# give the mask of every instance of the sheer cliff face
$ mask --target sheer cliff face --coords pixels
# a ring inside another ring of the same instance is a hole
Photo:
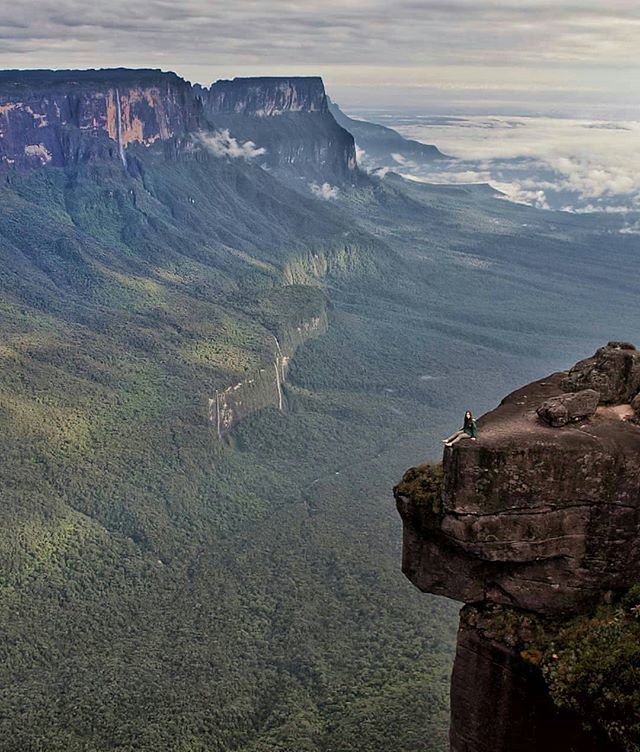
[[[600,736],[584,729],[577,714],[559,711],[553,704],[541,675],[534,665],[523,661],[519,650],[514,648],[520,638],[528,636],[518,634],[518,630],[528,632],[527,618],[520,616],[514,619],[507,640],[501,632],[504,628],[503,615],[466,607],[461,614],[454,668],[451,681],[452,711],[450,741],[454,752],[598,752],[612,752]]]
[[[580,719],[555,712],[542,679],[520,655],[525,640],[520,626],[505,629],[497,623],[510,613],[512,624],[521,625],[523,614],[552,623],[560,617],[585,613],[601,602],[609,602],[640,579],[640,352],[627,343],[611,343],[567,372],[555,374],[516,391],[478,422],[479,440],[464,439],[445,450],[442,466],[425,466],[408,471],[394,492],[404,528],[403,571],[418,588],[474,605],[482,619],[469,619],[469,609],[463,611],[452,683],[451,749],[455,752],[485,752],[586,749]],[[557,734],[547,735],[544,728],[550,724]],[[612,751],[608,742],[595,748]]]
[[[150,146],[156,143],[211,130],[224,132],[241,143],[254,142],[260,165],[294,179],[328,186],[321,195],[333,196],[333,186],[353,183],[359,178],[353,136],[338,125],[329,111],[323,83],[320,78],[251,78],[217,82],[209,89],[191,85],[174,74],[151,70],[114,69],[94,71],[0,71],[0,163],[22,169],[49,165],[64,166],[93,158],[118,159],[126,164],[127,149],[134,145]]]
[[[270,169],[276,170],[297,178],[340,184],[355,181],[358,177],[354,141],[350,133],[338,125],[328,109],[328,103],[322,80],[316,77],[303,78],[246,78],[215,82],[210,89],[200,89],[206,116],[216,130],[228,130],[233,137],[240,141],[252,141],[258,148],[266,150],[260,162]]]
[[[291,78],[259,77],[257,78],[237,78],[233,80],[221,80],[212,85],[207,96],[207,107],[209,112],[217,114],[232,113],[258,117],[270,117],[290,113],[327,113],[328,103],[322,79],[318,77],[297,77]]]
[[[419,588],[470,603],[487,601],[548,614],[574,613],[609,596],[610,592],[625,589],[640,578],[640,426],[622,417],[633,413],[627,405],[639,387],[633,367],[606,368],[627,355],[640,366],[637,352],[614,347],[607,350],[606,367],[595,369],[593,358],[578,365],[578,371],[556,374],[517,391],[479,422],[479,441],[464,440],[445,450],[443,490],[440,509],[433,510],[400,493],[397,502],[405,524],[404,572]],[[598,385],[607,404],[601,404],[592,415],[554,428],[538,416],[537,409],[573,389],[592,389]],[[626,402],[615,406],[616,395]]]
[[[29,168],[48,164],[63,166],[71,162],[97,156],[124,160],[128,145],[137,143],[149,146],[157,141],[164,141],[198,127],[198,104],[188,83],[175,75],[152,71],[106,70],[102,71],[8,71],[0,74],[0,160],[6,164]]]

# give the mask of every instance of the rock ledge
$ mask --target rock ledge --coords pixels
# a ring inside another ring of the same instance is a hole
[[[570,614],[579,612],[640,580],[640,427],[634,421],[630,404],[640,389],[640,352],[627,343],[611,343],[567,372],[557,373],[524,387],[505,398],[500,406],[480,419],[478,442],[462,440],[444,452],[440,490],[428,504],[403,483],[394,490],[404,525],[403,571],[419,589],[470,603],[491,602],[545,614]],[[413,488],[419,488],[421,476],[433,486],[433,470],[427,467],[409,470]]]

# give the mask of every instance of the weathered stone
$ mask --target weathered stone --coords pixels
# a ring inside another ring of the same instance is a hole
[[[503,614],[466,607],[462,610],[451,684],[450,752],[575,752],[603,752],[610,749],[591,732],[587,732],[574,714],[559,711],[553,704],[544,681],[537,667],[521,658],[522,636],[521,631],[527,620],[514,612],[509,634],[502,635],[496,627],[504,627]]]
[[[628,343],[612,343],[568,372],[555,374],[512,393],[498,407],[478,421],[478,441],[458,443],[444,451],[442,479],[432,465],[410,470],[395,490],[397,506],[403,520],[403,572],[420,589],[475,605],[463,609],[451,690],[451,752],[587,752],[621,752],[614,742],[584,734],[582,718],[555,710],[540,672],[522,656],[523,635],[538,615],[548,625],[607,601],[640,580],[640,425],[626,419],[628,410],[597,406],[599,390],[604,403],[631,404],[638,415],[638,352]],[[564,426],[558,431],[537,418],[540,414],[550,423]],[[589,421],[575,421],[588,415]]]
[[[328,111],[328,103],[322,79],[318,76],[302,77],[247,77],[216,81],[208,90],[203,89],[201,94],[206,100],[206,107],[212,114],[231,113],[257,117],[273,117],[297,112],[308,113],[316,112],[323,113]]]
[[[592,389],[587,389],[577,392],[561,395],[548,399],[537,409],[537,413],[540,418],[553,427],[559,427],[575,421],[581,420],[594,414],[600,401],[600,393]]]
[[[19,168],[29,168],[47,165],[62,166],[98,157],[124,160],[127,146],[135,144],[150,146],[157,141],[166,141],[199,127],[201,106],[194,96],[191,85],[175,74],[152,70],[105,69],[78,71],[0,71],[0,164],[14,165]]]
[[[264,150],[259,161],[271,169],[322,183],[327,180],[332,184],[352,183],[358,180],[355,142],[352,134],[338,125],[328,108],[328,100],[320,77],[256,77],[217,81],[208,89],[195,87],[202,99],[205,115],[219,129],[227,129],[233,137],[241,141],[251,141]]]
[[[593,356],[579,362],[571,369],[562,383],[563,390],[575,392],[586,389],[593,389],[600,392],[602,404],[621,404],[628,403],[640,391],[640,352],[632,344],[624,342],[609,342],[607,345],[597,350]]]
[[[633,410],[636,416],[640,417],[640,393],[635,396],[631,402],[631,407]]]
[[[601,600],[606,591],[624,589],[640,579],[640,428],[606,411],[593,415],[588,424],[572,423],[557,431],[538,420],[535,407],[558,393],[564,374],[556,374],[507,396],[499,407],[479,420],[479,441],[459,443],[445,450],[441,512],[435,513],[429,506],[413,502],[411,497],[397,494],[397,503],[404,522],[403,571],[421,589],[470,603],[486,600],[543,613],[572,613]]]

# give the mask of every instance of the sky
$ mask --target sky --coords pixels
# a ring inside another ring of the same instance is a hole
[[[640,2],[636,0],[420,0],[235,0],[231,2],[212,0],[40,0],[0,2],[0,68],[149,67],[173,70],[190,80],[207,84],[216,79],[247,75],[322,75],[331,95],[345,107],[437,112],[538,114],[611,118],[640,118]]]

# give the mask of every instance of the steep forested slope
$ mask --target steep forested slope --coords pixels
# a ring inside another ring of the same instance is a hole
[[[338,738],[357,749],[363,728],[379,717],[386,698],[398,709],[409,691],[422,693],[439,709],[426,724],[434,738],[442,738],[451,635],[433,620],[425,628],[420,614],[406,622],[412,594],[396,590],[391,514],[381,504],[363,542],[357,525],[368,516],[361,496],[351,521],[342,518],[352,493],[339,486],[325,510],[322,476],[334,476],[348,446],[354,464],[370,457],[373,437],[388,423],[366,399],[355,400],[348,412],[304,389],[288,392],[285,415],[273,405],[237,427],[223,444],[208,419],[208,399],[216,392],[274,364],[274,335],[284,344],[303,342],[305,322],[327,314],[327,281],[380,276],[399,260],[389,248],[353,226],[333,207],[290,191],[244,160],[216,158],[203,149],[171,156],[161,146],[127,150],[137,158],[133,176],[116,159],[3,174],[0,234],[3,340],[1,382],[3,532],[1,537],[2,749],[275,749],[279,743],[315,749]],[[407,667],[418,652],[428,653],[436,686]],[[365,578],[387,581],[381,591],[361,592]],[[371,556],[370,543],[383,544],[385,566]],[[405,733],[419,737],[426,725],[420,718]],[[380,719],[368,733],[375,739],[384,725]]]

